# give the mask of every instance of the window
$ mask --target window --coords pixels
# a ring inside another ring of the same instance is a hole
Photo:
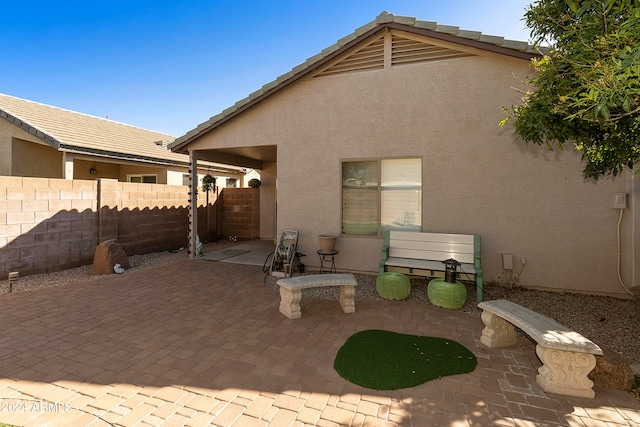
[[[128,178],[128,182],[139,183],[148,183],[153,184],[157,183],[157,176],[155,175],[128,175],[127,178]]]
[[[342,163],[342,234],[379,236],[385,229],[398,229],[408,231],[421,231],[421,224],[422,188],[421,158],[407,158],[405,159],[387,159],[363,161],[350,161]]]

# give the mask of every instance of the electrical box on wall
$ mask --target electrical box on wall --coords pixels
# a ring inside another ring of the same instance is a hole
[[[612,208],[615,209],[626,209],[626,193],[614,193],[612,199]]]
[[[513,255],[510,253],[503,253],[502,255],[503,269],[508,270],[512,270],[513,268]]]

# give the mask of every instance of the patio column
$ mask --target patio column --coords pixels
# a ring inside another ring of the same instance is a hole
[[[198,214],[197,210],[198,206],[197,194],[198,184],[198,177],[197,173],[198,169],[197,160],[197,152],[193,149],[190,153],[189,185],[189,231],[189,258],[193,259],[197,257],[197,243],[196,238],[198,230],[198,224],[197,222]]]
[[[62,179],[72,180],[74,176],[74,159],[73,155],[63,152],[62,159]]]

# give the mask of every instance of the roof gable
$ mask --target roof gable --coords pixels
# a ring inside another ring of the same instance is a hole
[[[359,49],[351,53],[346,58],[342,59],[337,63],[332,65],[328,68],[318,74],[316,77],[344,73],[344,72],[380,69],[384,69],[384,36],[382,35],[370,43],[364,45]]]
[[[475,55],[467,51],[427,42],[419,37],[414,37],[404,31],[387,29],[376,32],[375,36],[370,40],[363,42],[361,46],[348,50],[344,57],[339,58],[335,63],[330,65],[314,76],[316,78],[356,71],[375,70],[381,70],[385,68],[385,62],[391,67],[425,62],[445,60],[473,56]]]
[[[463,30],[458,27],[441,25],[436,22],[418,20],[412,17],[397,16],[383,11],[375,20],[355,30],[355,32],[339,40],[334,44],[248,96],[177,139],[169,145],[170,150],[186,153],[188,144],[204,135],[268,97],[304,77],[311,75],[317,77],[346,72],[380,69],[384,66],[384,58],[385,32],[391,32],[391,61],[397,65],[449,58],[456,58],[472,55],[467,48],[480,49],[527,60],[542,54],[526,42],[508,40],[498,36],[485,35],[480,32]],[[405,36],[412,34],[459,45],[461,49],[440,46]]]

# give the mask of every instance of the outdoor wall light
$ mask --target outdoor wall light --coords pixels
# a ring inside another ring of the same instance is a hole
[[[92,175],[97,175],[97,170],[95,168],[91,168],[89,172]]]

